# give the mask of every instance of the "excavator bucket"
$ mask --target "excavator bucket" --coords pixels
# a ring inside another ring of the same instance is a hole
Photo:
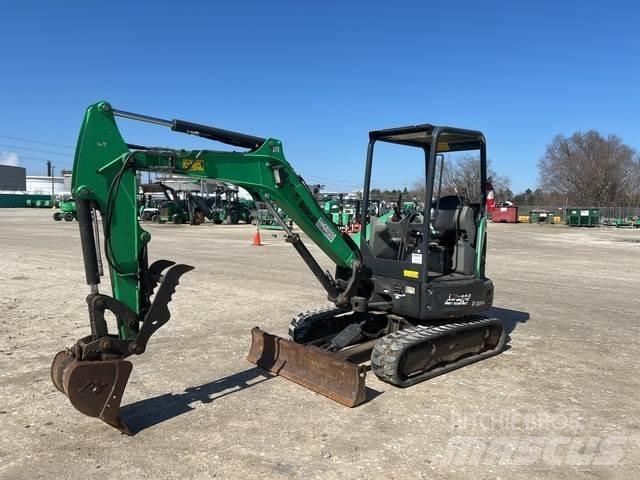
[[[73,355],[66,351],[61,351],[54,358],[51,369],[51,377],[56,388],[68,397],[72,405],[83,414],[92,417],[96,417],[113,427],[128,435],[130,431],[118,416],[119,408],[132,368],[131,362],[121,359],[92,361],[86,360],[77,360]]]
[[[366,367],[335,357],[330,353],[313,346],[302,345],[286,339],[266,333],[256,326],[252,331],[252,344],[247,358],[251,362],[264,369],[284,377],[349,407],[354,407],[364,402],[366,397],[365,388]]]

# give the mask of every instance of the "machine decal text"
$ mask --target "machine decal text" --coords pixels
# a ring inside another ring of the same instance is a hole
[[[331,242],[335,239],[336,235],[335,231],[330,227],[327,221],[323,218],[319,218],[316,223],[316,225],[326,238]]]
[[[469,305],[471,298],[471,293],[467,294],[449,294],[447,299],[445,300],[444,305],[457,305],[455,306]]]

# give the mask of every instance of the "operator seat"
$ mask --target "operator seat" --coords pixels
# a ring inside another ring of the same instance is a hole
[[[440,198],[439,204],[433,201],[433,208],[439,207],[434,212],[436,218],[433,225],[436,232],[431,237],[438,242],[441,247],[452,248],[455,244],[457,240],[457,219],[460,208],[464,202],[464,198],[457,195],[448,195]]]
[[[458,230],[466,239],[471,246],[475,247],[476,241],[477,228],[476,224],[477,220],[477,210],[472,206],[464,205],[461,209],[456,221]]]
[[[392,259],[396,258],[400,241],[402,230],[400,222],[395,222],[388,220],[385,222],[381,222],[378,217],[372,217],[370,221],[372,227],[371,248],[374,254],[377,258]]]

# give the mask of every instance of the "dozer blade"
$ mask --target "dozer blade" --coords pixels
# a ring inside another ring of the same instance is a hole
[[[79,360],[66,351],[61,351],[54,358],[51,369],[52,380],[57,389],[66,395],[74,407],[82,413],[91,417],[96,417],[113,427],[128,435],[130,434],[128,427],[122,422],[118,415],[120,405],[125,388],[132,369],[131,362],[120,359],[95,361]]]
[[[366,397],[365,388],[366,367],[336,358],[332,354],[313,346],[301,345],[286,339],[266,333],[256,326],[252,331],[252,345],[247,358],[251,362],[264,369],[284,377],[349,407],[354,407],[364,402]]]

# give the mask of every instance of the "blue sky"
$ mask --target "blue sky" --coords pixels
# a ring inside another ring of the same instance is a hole
[[[627,143],[640,150],[640,5],[636,2],[537,1],[533,2],[344,2],[243,1],[225,2],[38,2],[1,0],[2,24],[0,31],[0,151],[10,161],[14,152],[30,174],[44,174],[44,159],[49,158],[60,168],[70,166],[73,149],[28,143],[5,137],[12,136],[73,147],[85,106],[104,98],[120,109],[168,118],[184,119],[282,140],[288,160],[311,184],[320,181],[336,188],[361,185],[368,130],[419,123],[447,124],[484,131],[495,170],[511,178],[514,191],[537,185],[536,163],[553,136],[592,128],[619,135]],[[214,144],[153,127],[120,122],[127,141],[153,145],[218,148]],[[411,183],[411,174],[384,165],[390,182]]]

